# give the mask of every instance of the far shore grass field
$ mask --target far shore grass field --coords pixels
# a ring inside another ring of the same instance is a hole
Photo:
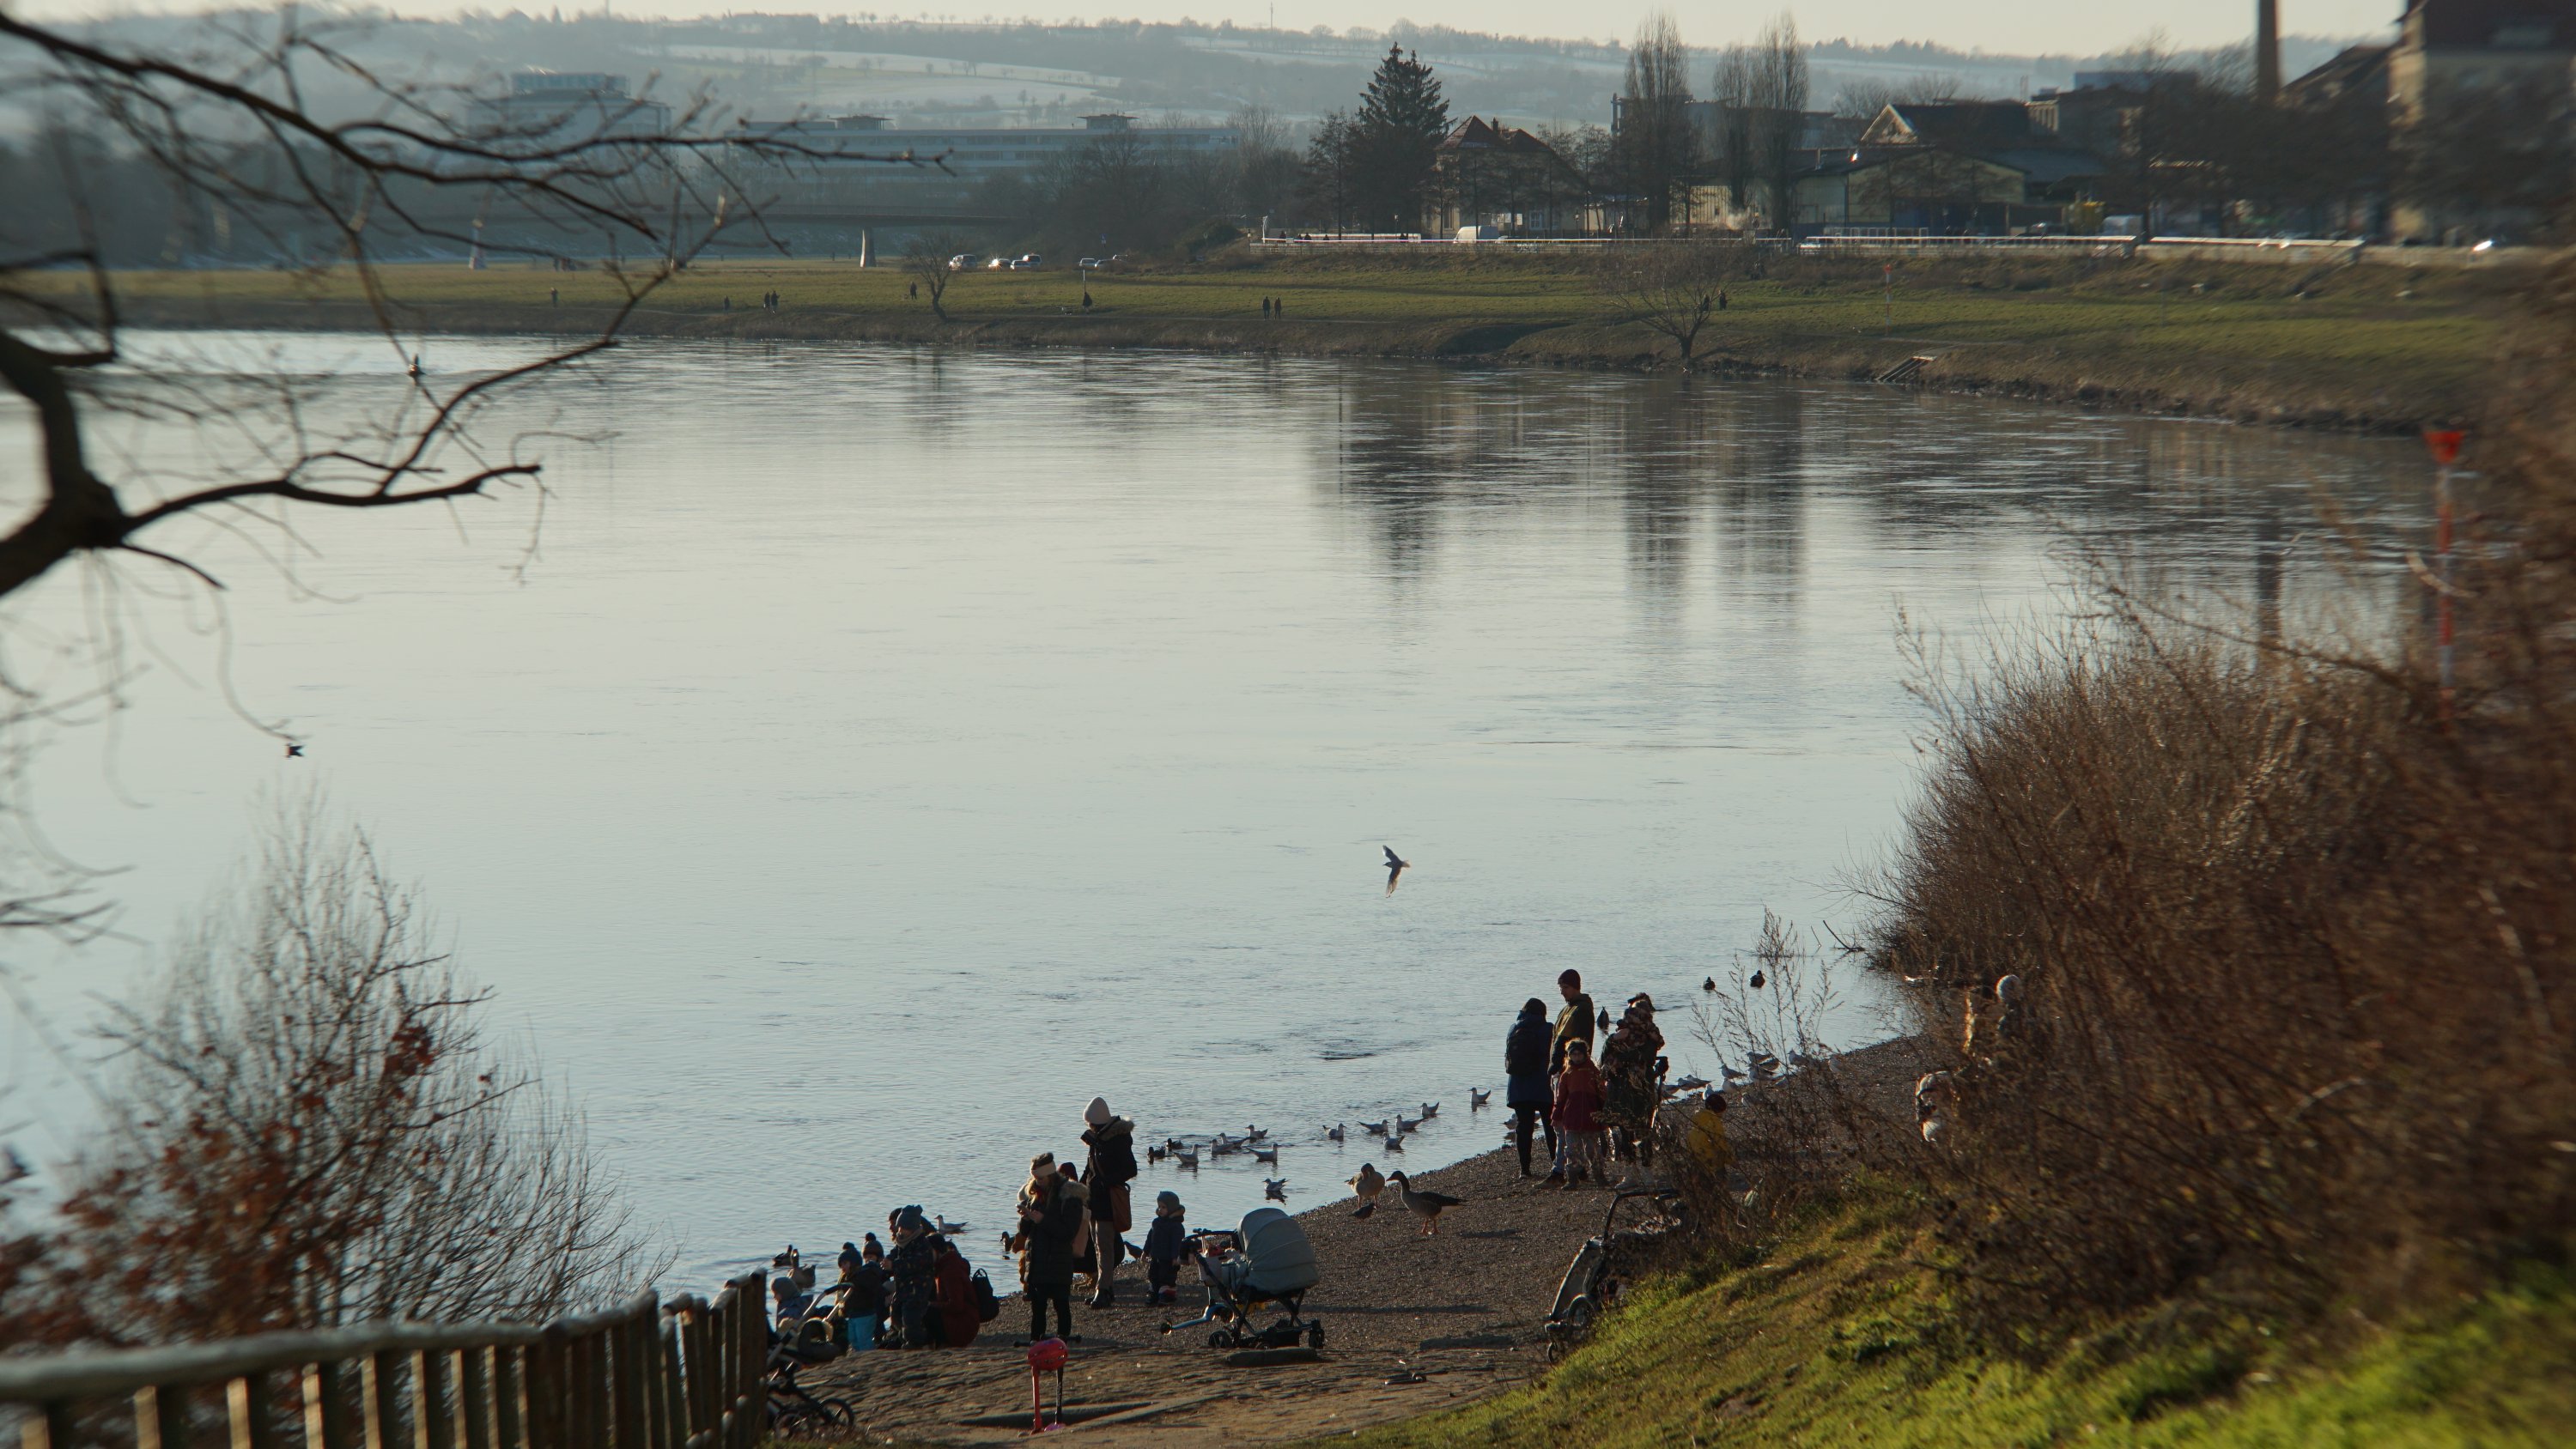
[[[1866,378],[1911,355],[1933,356],[1924,383],[2157,411],[2371,427],[2405,427],[2470,411],[2526,278],[2513,272],[2005,256],[1898,260],[1889,297],[1878,257],[1782,257],[1726,286],[1728,308],[1701,337],[1699,364]],[[1171,346],[1286,353],[1420,355],[1595,366],[1673,366],[1675,344],[1618,314],[1583,257],[1424,249],[1419,255],[1261,254],[1238,248],[1199,264],[1158,264],[1083,275],[1069,268],[957,274],[940,322],[897,265],[861,269],[854,261],[727,258],[701,261],[654,293],[628,325],[635,335],[803,337],[996,345]],[[405,327],[436,331],[574,333],[597,327],[620,296],[612,277],[507,261],[476,272],[456,263],[391,265],[380,273]],[[147,322],[335,327],[373,325],[349,270],[317,272],[209,271],[129,272],[117,278],[130,319]],[[770,290],[783,298],[775,314],[757,303]],[[1282,316],[1264,317],[1263,298],[1282,302]]]

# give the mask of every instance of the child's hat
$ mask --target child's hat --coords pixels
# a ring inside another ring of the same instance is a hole
[[[1175,1192],[1166,1190],[1159,1193],[1157,1199],[1157,1208],[1179,1208],[1181,1204],[1180,1200]]]

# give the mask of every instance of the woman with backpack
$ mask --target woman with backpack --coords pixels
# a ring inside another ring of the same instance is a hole
[[[1556,1162],[1558,1151],[1557,1130],[1550,1111],[1550,1062],[1553,1034],[1543,1003],[1535,997],[1528,1000],[1506,1037],[1505,1062],[1507,1075],[1506,1106],[1514,1115],[1514,1137],[1522,1177],[1532,1176],[1531,1153],[1534,1126],[1544,1128],[1550,1163]]]
[[[1086,1210],[1078,1189],[1060,1176],[1054,1153],[1040,1153],[1031,1163],[1030,1180],[1020,1194],[1018,1209],[1022,1255],[1022,1282],[1032,1315],[1030,1341],[1046,1339],[1047,1306],[1055,1305],[1059,1338],[1074,1339],[1070,1305],[1076,1253]]]

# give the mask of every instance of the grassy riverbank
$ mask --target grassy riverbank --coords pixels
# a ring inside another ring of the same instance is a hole
[[[1969,1347],[1951,1327],[1946,1284],[1928,1265],[1936,1254],[1912,1210],[1892,1194],[1879,1194],[1821,1215],[1750,1263],[1675,1276],[1646,1289],[1551,1377],[1479,1404],[1358,1435],[1358,1444],[1423,1449],[1451,1446],[1883,1446],[2247,1446],[2538,1446],[2563,1444],[2576,1420],[2576,1296],[2564,1274],[2534,1269],[2515,1284],[2406,1325],[2338,1325],[2338,1340],[2292,1342],[2214,1309],[2165,1309],[2106,1322],[2054,1352],[2014,1358]]]
[[[1867,379],[1908,356],[1933,356],[1924,385],[2173,413],[2344,426],[2401,427],[2468,412],[2523,278],[2506,272],[2026,257],[1900,262],[1890,302],[1878,260],[1788,258],[1728,287],[1730,306],[1702,338],[1703,364]],[[959,275],[938,320],[898,269],[829,261],[711,261],[662,289],[629,324],[633,334],[931,342],[992,346],[1155,346],[1313,355],[1426,356],[1574,366],[1671,366],[1673,343],[1614,314],[1581,258],[1427,250],[1419,256],[1224,253],[1207,264],[1094,274],[1086,312],[1083,277],[1069,270]],[[391,267],[384,275],[403,324],[426,331],[573,333],[599,325],[618,295],[608,277],[509,264],[477,273],[451,264]],[[373,325],[351,275],[245,272],[133,273],[120,278],[130,321],[334,328]],[[1285,316],[1265,318],[1262,298],[1281,298]],[[756,306],[767,290],[785,299],[776,313]]]

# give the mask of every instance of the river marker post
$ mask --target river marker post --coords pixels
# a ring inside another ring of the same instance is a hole
[[[2452,718],[2456,680],[2456,641],[2452,576],[2454,507],[2451,484],[2453,469],[2468,436],[2464,430],[2425,429],[2423,436],[2436,467],[2434,497],[2436,516],[2436,555],[2435,576],[2438,673],[2443,717],[2447,723]]]

